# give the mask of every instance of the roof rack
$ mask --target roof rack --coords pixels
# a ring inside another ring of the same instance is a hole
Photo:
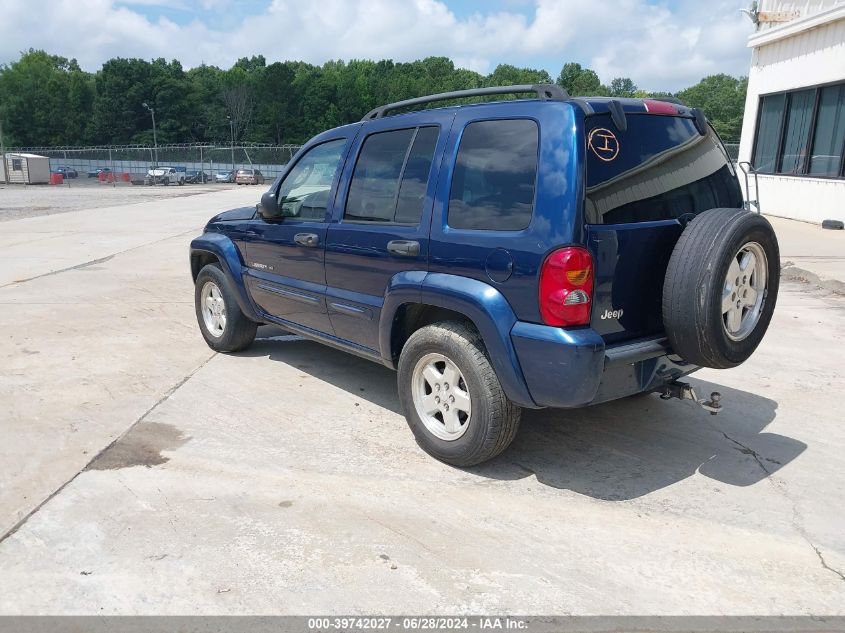
[[[521,85],[500,86],[454,91],[405,100],[380,106],[370,111],[363,117],[362,121],[383,118],[387,113],[398,109],[440,101],[479,96],[525,93],[535,93],[540,100],[547,100],[562,101],[569,98],[568,93],[559,86],[552,84],[525,84]]]

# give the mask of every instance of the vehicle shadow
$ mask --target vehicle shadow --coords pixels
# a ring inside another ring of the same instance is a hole
[[[486,463],[465,470],[479,476],[500,480],[515,480],[532,476],[546,486],[569,490],[601,500],[624,500],[636,498],[676,483],[696,473],[731,486],[749,486],[759,483],[799,456],[807,447],[803,442],[763,430],[776,418],[777,401],[754,394],[701,380],[689,378],[701,398],[719,390],[725,409],[715,417],[688,401],[663,401],[655,394],[647,394],[581,409],[525,410],[516,440],[502,455]],[[401,415],[401,408],[396,392],[395,372],[364,359],[269,328],[262,328],[255,344],[241,355],[268,357],[272,360],[285,362],[321,380]]]

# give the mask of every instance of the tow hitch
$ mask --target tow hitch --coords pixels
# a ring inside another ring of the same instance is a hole
[[[676,381],[672,381],[664,386],[660,394],[660,398],[666,400],[674,398],[682,400],[691,400],[695,402],[704,409],[710,412],[711,415],[716,415],[722,410],[721,399],[721,394],[718,392],[712,392],[709,400],[698,398],[692,386],[687,383]]]

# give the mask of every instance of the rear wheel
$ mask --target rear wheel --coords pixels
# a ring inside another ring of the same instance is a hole
[[[254,340],[258,325],[246,317],[240,309],[228,279],[217,264],[208,264],[202,268],[197,277],[195,285],[195,311],[202,335],[211,348],[220,352],[232,352],[239,351],[249,346]]]
[[[663,293],[663,319],[668,339],[674,351],[689,362],[703,367],[726,368],[737,366],[749,357],[760,343],[770,323],[778,294],[780,265],[777,239],[769,222],[763,216],[740,209],[711,209],[697,216],[685,229],[674,248],[667,270]]]
[[[422,328],[410,336],[401,353],[398,371],[398,389],[406,419],[420,447],[438,460],[457,466],[471,466],[493,458],[504,450],[513,441],[519,425],[522,410],[507,398],[486,355],[478,333],[467,325],[457,322],[444,322]]]

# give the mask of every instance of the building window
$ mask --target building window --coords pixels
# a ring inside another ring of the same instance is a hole
[[[810,175],[827,176],[836,176],[839,172],[843,145],[845,145],[845,84],[822,89],[819,101],[814,142],[812,148],[809,170]]]
[[[12,171],[22,171],[22,160],[20,159],[14,159],[13,157],[12,162]]]
[[[842,178],[845,159],[845,84],[834,85],[763,96],[760,101],[757,128],[752,161],[756,170],[761,173]]]

